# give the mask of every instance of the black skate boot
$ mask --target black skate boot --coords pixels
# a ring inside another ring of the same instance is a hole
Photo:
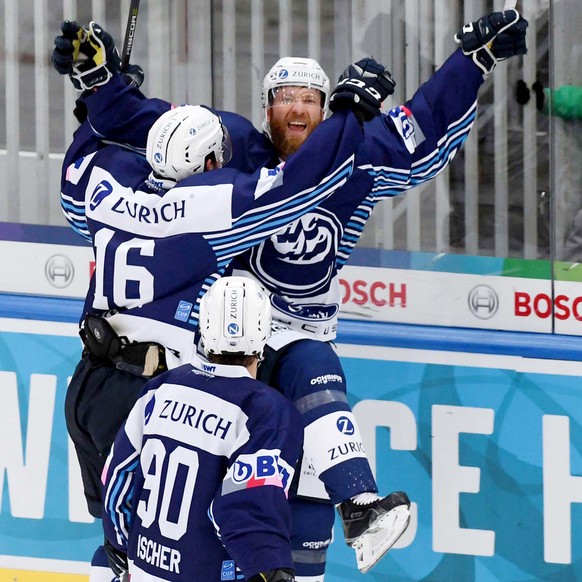
[[[410,518],[410,501],[405,492],[394,492],[386,497],[378,499],[368,504],[358,504],[351,500],[343,501],[337,508],[342,521],[345,540],[355,551],[359,570],[363,573],[368,571],[383,557],[402,535],[407,528]]]

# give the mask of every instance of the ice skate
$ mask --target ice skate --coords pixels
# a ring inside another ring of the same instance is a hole
[[[346,543],[355,550],[358,569],[363,573],[368,572],[390,549],[402,535],[407,528],[410,518],[410,500],[404,492],[394,492],[386,497],[378,499],[368,504],[358,504],[351,500],[346,501],[337,506],[342,522]]]

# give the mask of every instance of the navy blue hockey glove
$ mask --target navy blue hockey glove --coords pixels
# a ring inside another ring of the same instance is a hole
[[[114,72],[119,74],[121,65],[120,58],[113,39],[110,34],[103,30],[99,24],[91,22],[85,32],[85,36],[81,43],[77,57],[73,62],[71,76],[72,81],[76,88],[87,90],[107,83]]]
[[[368,120],[380,114],[380,108],[382,103],[386,98],[394,93],[395,83],[389,71],[382,65],[372,58],[364,58],[348,67],[339,78],[337,85],[331,93],[329,106],[332,111],[350,109],[363,120]]]
[[[528,23],[516,10],[508,10],[501,12],[495,12],[476,21],[464,25],[457,33],[454,38],[455,42],[460,44],[464,54],[471,57],[475,63],[486,75],[492,72],[498,61],[514,56],[525,54],[527,50],[525,37]]]
[[[52,64],[59,74],[71,74],[74,61],[79,58],[79,54],[80,46],[85,37],[85,30],[75,22],[66,20],[61,24],[61,35],[54,38],[54,48],[51,57]]]
[[[129,64],[121,73],[124,80],[128,85],[133,85],[139,88],[142,84],[145,77],[143,69],[138,65],[133,64]]]
[[[144,80],[144,73],[142,68],[138,65],[133,65],[129,64],[121,74],[121,77],[127,85],[133,85],[139,88]],[[79,123],[83,123],[87,118],[88,114],[86,105],[83,98],[92,93],[92,91],[88,91],[84,91],[76,101],[73,113]]]
[[[514,56],[527,54],[526,35],[526,31],[529,24],[527,20],[520,16],[519,21],[496,36],[492,44],[491,50],[493,54],[499,61]]]
[[[249,579],[248,582],[294,582],[295,580],[294,571],[290,569],[285,568],[283,569],[279,569],[257,574]]]
[[[82,27],[75,21],[64,21],[61,27],[62,34],[55,38],[51,61],[55,69],[62,75],[69,75],[73,84],[77,90],[88,90],[107,82],[113,73],[119,70],[120,62],[111,36],[93,22],[88,29]],[[130,64],[121,73],[123,80],[128,84],[140,87],[144,80],[144,71],[139,65]],[[103,50],[105,54],[105,62],[103,62]]]
[[[127,554],[117,549],[106,539],[104,543],[104,548],[107,558],[109,566],[116,576],[123,580],[128,571],[128,565]]]

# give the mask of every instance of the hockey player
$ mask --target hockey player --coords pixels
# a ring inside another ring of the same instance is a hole
[[[65,405],[66,424],[79,457],[86,499],[91,515],[101,517],[100,477],[106,454],[147,378],[188,361],[195,350],[194,335],[198,324],[198,301],[214,280],[225,274],[233,257],[276,232],[283,225],[302,215],[340,186],[353,170],[354,153],[364,137],[359,122],[349,113],[321,128],[321,140],[314,135],[314,150],[304,158],[249,175],[230,169],[220,169],[230,156],[229,138],[218,116],[202,106],[184,106],[163,113],[151,128],[146,157],[112,144],[86,154],[91,132],[81,125],[67,153],[62,178],[62,206],[74,229],[94,244],[95,266],[84,308],[81,333],[86,348],[68,387]],[[95,573],[91,581],[110,580],[110,576],[99,578],[99,567],[107,566],[104,554],[97,552],[94,558]],[[308,162],[313,166],[310,172],[303,171]],[[318,163],[312,164],[316,152]]]
[[[339,459],[325,459],[325,453],[361,439],[346,399],[345,377],[330,341],[335,337],[340,299],[338,272],[349,257],[376,203],[432,178],[445,167],[465,139],[475,117],[476,97],[484,75],[491,73],[499,59],[525,53],[525,23],[515,11],[491,14],[459,32],[458,41],[462,45],[406,105],[392,109],[387,115],[380,115],[380,101],[392,92],[393,83],[384,68],[368,58],[347,69],[331,100],[332,109],[353,108],[364,118],[375,117],[364,129],[367,135],[357,173],[321,207],[237,261],[239,270],[254,275],[271,291],[276,327],[262,371],[263,376],[289,396],[301,410],[306,428],[306,453],[342,517],[347,542],[355,547],[360,569],[367,572],[401,535],[408,521],[408,499],[400,492],[379,500],[377,488],[364,454],[349,454]],[[275,163],[301,145],[327,109],[329,82],[316,62],[306,59],[283,59],[268,73],[264,83],[265,127],[272,142],[233,115],[223,115],[234,140],[246,143],[246,159],[232,159],[237,168],[258,163]],[[150,123],[143,120],[157,114],[163,102],[145,99],[137,90],[123,86],[115,77],[86,101],[93,129],[109,138],[143,146],[143,137]],[[320,493],[300,484],[299,495],[292,498],[294,532],[292,544],[298,580],[322,581],[333,518],[333,506],[314,498]],[[381,157],[374,157],[374,148],[380,145],[371,128],[388,127],[391,135]],[[301,87],[316,88],[323,98],[316,108],[311,97],[302,99]],[[352,438],[338,431],[337,417],[347,417]],[[309,73],[310,83],[298,81],[301,75],[289,76],[290,71]],[[291,144],[287,150],[280,145],[276,151],[273,144]],[[387,519],[377,521],[376,517],[389,515]]]
[[[270,329],[270,305],[268,296],[254,280],[242,277],[226,277],[215,282],[201,300],[199,325],[204,351],[209,363],[194,356],[192,362],[165,373],[148,382],[118,435],[106,464],[103,520],[110,552],[119,558],[113,565],[120,577],[127,568],[126,553],[132,582],[151,580],[178,582],[212,582],[245,578],[249,582],[293,582],[293,565],[289,543],[290,529],[290,509],[286,498],[302,442],[301,418],[292,403],[272,388],[256,380],[257,365]]]

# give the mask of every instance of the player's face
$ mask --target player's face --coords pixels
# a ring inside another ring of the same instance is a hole
[[[315,128],[323,119],[323,110],[321,106],[321,94],[319,90],[305,87],[287,86],[275,90],[271,106],[267,107],[267,117],[269,121],[272,141],[280,158],[284,160],[299,148]]]

